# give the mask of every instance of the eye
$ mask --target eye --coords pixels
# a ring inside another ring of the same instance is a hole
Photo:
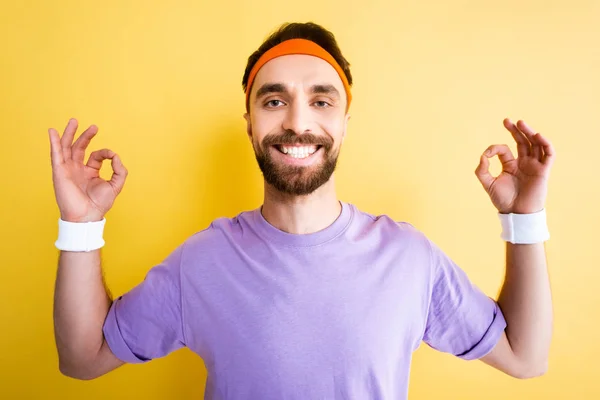
[[[331,106],[332,105],[325,101],[317,101],[313,104],[317,104],[318,108],[326,108]]]
[[[284,103],[280,100],[274,99],[272,100],[271,100],[265,103],[265,106],[272,107],[272,108],[275,107],[276,109],[277,105],[272,104],[275,102],[278,102],[283,104]]]

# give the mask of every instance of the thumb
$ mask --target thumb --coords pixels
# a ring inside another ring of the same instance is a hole
[[[121,192],[125,183],[126,178],[128,174],[127,170],[124,166],[119,156],[115,154],[111,161],[111,166],[113,170],[113,173],[109,182],[115,190],[117,194]]]
[[[483,153],[480,157],[480,162],[475,170],[475,174],[486,191],[487,191],[492,184],[494,180],[494,178],[489,171],[489,161],[488,157]]]

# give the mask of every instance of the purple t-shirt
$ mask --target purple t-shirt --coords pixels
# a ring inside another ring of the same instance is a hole
[[[433,348],[467,359],[479,359],[493,348],[507,324],[496,302],[473,285],[462,270],[422,233],[408,222],[397,222],[385,215],[375,216],[361,211],[351,204],[342,202],[342,213],[330,226],[316,233],[300,235],[286,233],[270,225],[261,214],[260,208],[242,213],[234,218],[218,218],[207,228],[191,236],[148,273],[144,281],[113,302],[104,325],[104,332],[108,345],[118,358],[129,363],[145,362],[186,346],[202,358],[208,372],[204,399],[403,399],[407,397],[411,356],[422,340]]]

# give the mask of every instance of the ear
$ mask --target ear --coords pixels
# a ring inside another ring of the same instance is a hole
[[[252,143],[252,132],[251,119],[249,113],[245,113],[243,116],[247,123],[247,129],[246,127],[248,137]]]
[[[346,136],[348,122],[351,117],[351,115],[350,114],[346,114],[344,124],[344,130],[342,136],[342,142],[343,142]]]

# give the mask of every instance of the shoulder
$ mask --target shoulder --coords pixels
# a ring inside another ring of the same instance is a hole
[[[371,228],[384,229],[390,232],[407,236],[424,237],[424,233],[412,223],[404,220],[395,218],[387,214],[379,214],[367,212],[358,208],[357,206],[350,204],[350,205],[354,210],[354,218],[357,226],[365,228]]]
[[[377,241],[380,245],[384,246],[393,245],[400,249],[409,251],[413,254],[429,255],[431,251],[430,241],[423,231],[412,223],[392,216],[389,214],[380,214],[372,213],[360,210],[355,206],[351,205],[353,209],[353,220],[350,235],[366,238]]]
[[[182,245],[186,254],[195,253],[199,250],[203,250],[207,249],[216,250],[235,242],[247,235],[255,218],[254,214],[256,210],[243,211],[232,217],[220,217],[215,219],[206,227],[194,233],[188,237]]]

